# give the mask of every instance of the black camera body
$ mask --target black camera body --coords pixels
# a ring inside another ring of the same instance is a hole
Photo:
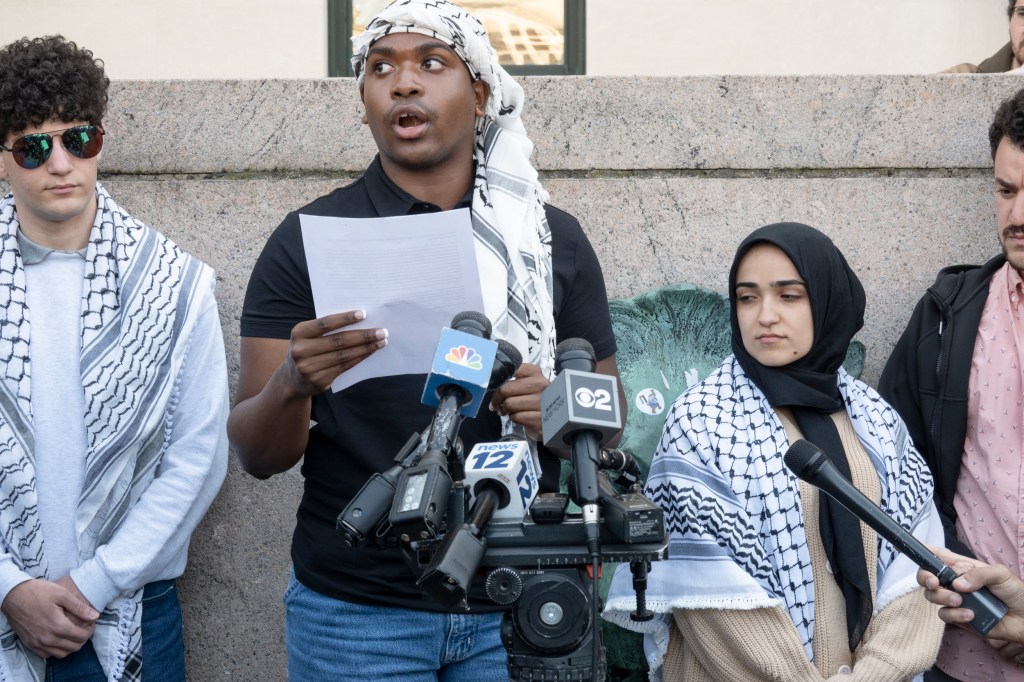
[[[568,499],[564,493],[538,495],[527,518],[520,521],[497,520],[489,522],[480,538],[448,528],[448,538],[410,543],[422,570],[417,584],[431,597],[451,608],[463,602],[471,582],[483,578],[487,596],[495,603],[509,607],[503,618],[502,639],[509,656],[510,680],[604,681],[606,669],[600,624],[594,621],[594,579],[591,553],[587,544],[581,514],[566,513]],[[603,517],[600,523],[601,556],[604,561],[628,563],[645,576],[651,561],[664,558],[667,542],[662,510],[636,491],[620,495],[609,493],[602,496]],[[424,556],[431,559],[422,566]]]
[[[482,580],[489,599],[508,608],[503,617],[501,636],[508,655],[510,680],[601,682],[606,678],[606,664],[600,624],[596,622],[593,556],[581,513],[568,513],[568,494],[547,493],[536,496],[526,516],[520,520],[492,519],[498,496],[478,495],[472,509],[467,509],[470,496],[460,480],[455,481],[443,506],[436,533],[410,535],[391,525],[385,512],[395,496],[397,473],[388,471],[380,482],[373,478],[338,518],[338,531],[350,546],[401,547],[420,588],[431,598],[448,608],[465,607],[469,586]],[[637,593],[637,621],[649,618],[643,598],[650,562],[665,558],[667,540],[662,509],[639,493],[638,477],[620,476],[618,480],[634,483],[623,493],[618,493],[603,470],[599,475],[600,501],[599,540],[601,561],[630,564]],[[395,460],[409,462],[424,450],[422,439],[414,436]],[[375,521],[370,522],[366,510],[379,508]]]
[[[509,657],[509,675],[511,680],[603,682],[607,668],[599,623],[600,599],[597,587],[601,561],[629,562],[637,597],[636,621],[652,618],[643,601],[650,562],[664,558],[667,541],[662,510],[639,493],[640,470],[633,458],[618,450],[601,450],[602,443],[622,428],[616,378],[595,373],[596,363],[591,345],[580,338],[563,341],[555,351],[556,379],[541,393],[543,428],[548,446],[568,446],[576,479],[570,486],[583,513],[567,514],[567,494],[534,495],[537,483],[532,450],[523,435],[491,444],[477,444],[470,456],[472,480],[467,478],[466,459],[457,435],[470,392],[438,369],[437,410],[425,434],[414,434],[395,458],[395,466],[372,477],[337,517],[338,532],[349,546],[400,547],[420,589],[448,609],[466,606],[469,587],[482,576],[489,599],[506,607],[501,636]],[[508,348],[486,386],[493,388],[511,378],[522,359],[515,347],[502,340]],[[617,492],[605,471],[619,471],[619,482],[631,486],[626,494]]]

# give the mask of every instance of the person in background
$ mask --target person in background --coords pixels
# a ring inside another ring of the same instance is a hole
[[[1020,68],[1024,62],[1024,0],[1009,0],[1007,11],[1009,19],[1009,42],[1001,48],[993,55],[978,64],[961,63],[944,71],[948,73],[1004,73]]]
[[[1024,465],[1024,285],[1024,96],[1023,89],[1000,104],[988,133],[994,165],[996,236],[1002,251],[983,265],[959,265],[943,269],[915,309],[882,374],[878,391],[901,415],[935,479],[936,502],[945,532],[945,546],[960,554],[1007,567],[1020,577],[1024,548],[1020,541],[1024,504],[1021,483]],[[985,642],[972,630],[948,628],[935,668],[928,677],[935,680],[995,679],[1024,681],[1024,667],[1003,657],[1004,647],[993,639]]]

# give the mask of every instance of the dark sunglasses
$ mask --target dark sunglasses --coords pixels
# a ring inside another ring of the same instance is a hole
[[[88,159],[97,156],[102,149],[104,132],[101,126],[94,125],[80,125],[61,130],[25,135],[13,141],[10,148],[0,145],[0,150],[11,152],[16,163],[22,168],[31,170],[39,167],[48,160],[54,147],[53,136],[59,133],[62,145],[69,154],[81,159]]]

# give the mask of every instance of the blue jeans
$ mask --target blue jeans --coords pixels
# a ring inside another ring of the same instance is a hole
[[[414,682],[508,682],[507,656],[500,639],[501,613],[481,614],[454,614],[355,604],[325,596],[302,585],[292,573],[289,585],[284,595],[289,681],[294,682],[364,682],[368,680]]]
[[[168,580],[147,584],[144,588],[143,599],[142,632],[143,682],[185,682],[184,650],[182,631],[182,614],[174,581]],[[105,677],[90,639],[80,650],[63,659],[48,658],[46,668],[46,682],[105,682]]]

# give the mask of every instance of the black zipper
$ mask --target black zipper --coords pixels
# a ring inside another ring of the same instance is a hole
[[[936,360],[936,377],[939,390],[936,403],[933,409],[929,431],[933,442],[937,442],[938,435],[936,431],[938,416],[941,412],[946,392],[946,383],[943,379],[944,365],[949,353],[952,334],[952,323],[951,306],[936,293],[933,289],[929,288],[928,293],[935,304],[940,314],[938,330],[939,350]]]

